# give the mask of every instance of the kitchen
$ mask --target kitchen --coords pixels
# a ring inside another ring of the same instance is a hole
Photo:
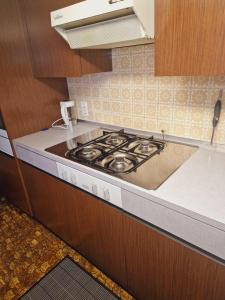
[[[225,85],[224,36],[225,0],[186,1],[170,0],[140,1],[124,0],[120,1],[94,0],[79,1],[71,0],[10,0],[2,1],[0,10],[2,26],[0,49],[1,59],[1,93],[0,170],[0,223],[0,299],[115,299],[225,299],[224,285],[225,275],[225,190],[224,186],[225,170],[225,117],[223,89]],[[82,273],[83,283],[73,277],[75,273]]]

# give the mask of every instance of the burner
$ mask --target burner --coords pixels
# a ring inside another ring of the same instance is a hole
[[[148,154],[152,153],[152,152],[157,150],[157,149],[156,145],[152,144],[150,140],[140,140],[140,143],[138,147],[137,147],[135,152],[144,154]]]
[[[92,140],[85,144],[82,143],[76,148],[67,152],[66,155],[71,159],[88,165],[102,170],[110,173],[117,174],[129,173],[136,170],[140,166],[144,163],[154,155],[159,154],[164,148],[165,143],[161,141],[156,140],[152,137],[148,138],[141,137],[125,133],[124,131],[113,132],[109,132],[103,131],[103,135]]]
[[[118,152],[108,156],[102,161],[102,165],[106,168],[117,173],[123,173],[127,172],[133,168],[138,164],[138,161],[136,157],[132,155]]]
[[[110,134],[108,138],[107,138],[105,142],[106,142],[106,144],[114,146],[118,146],[122,144],[127,141],[127,138],[124,136],[122,136],[118,133],[113,133],[111,134]]]
[[[128,149],[131,150],[133,149],[134,152],[140,154],[149,155],[158,150],[158,148],[156,144],[151,141],[153,140],[143,139],[138,139],[128,145]]]
[[[96,145],[90,145],[82,148],[76,149],[70,152],[70,156],[73,158],[84,159],[82,160],[92,161],[101,155],[102,155],[103,151],[102,147],[100,147]]]
[[[172,142],[161,140],[149,135],[137,135],[121,130],[116,130],[96,128],[72,139],[44,150],[87,167],[120,179],[145,189],[149,190],[153,190],[157,188],[185,161],[197,150],[197,148]],[[105,186],[97,182],[95,183],[99,186],[100,198],[101,196],[101,188]],[[63,168],[61,175],[65,180]],[[80,183],[84,183],[81,178]],[[76,163],[73,167],[76,169]],[[75,178],[70,178],[75,180]]]

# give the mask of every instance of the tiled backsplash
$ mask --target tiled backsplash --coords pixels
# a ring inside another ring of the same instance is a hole
[[[154,45],[146,45],[117,49],[113,49],[113,72],[90,75],[79,78],[68,78],[68,85],[70,94],[70,98],[76,100],[78,119],[94,121],[99,122],[155,132],[160,132],[163,128],[167,134],[210,141],[212,126],[213,108],[220,89],[225,87],[225,77],[154,77]],[[220,143],[225,143],[225,101],[223,101],[223,108],[221,116],[221,120],[216,133],[215,140]],[[83,116],[80,107],[80,101],[86,101],[88,105],[89,115],[88,117]]]

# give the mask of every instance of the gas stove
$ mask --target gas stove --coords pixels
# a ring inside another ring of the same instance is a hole
[[[186,160],[195,152],[197,148],[191,146],[168,142],[162,140],[156,139],[152,136],[148,137],[144,136],[138,136],[130,133],[126,133],[123,129],[118,131],[111,131],[103,129],[96,129],[88,133],[45,150],[51,153],[62,156],[68,159],[106,173],[137,185],[147,189],[156,189]]]
[[[101,136],[84,144],[77,145],[79,146],[67,152],[66,156],[73,160],[102,170],[108,173],[117,174],[129,173],[136,170],[143,163],[154,155],[159,154],[164,149],[165,143],[163,142],[154,140],[153,137],[147,138],[143,138],[130,134],[125,133],[123,129],[117,132],[111,132],[103,130],[102,136]]]

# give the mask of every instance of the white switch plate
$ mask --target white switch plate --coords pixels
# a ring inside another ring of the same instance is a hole
[[[83,117],[88,117],[89,114],[88,109],[88,105],[87,101],[81,101],[80,104],[80,112]]]
[[[58,176],[65,181],[78,187],[105,200],[121,208],[122,208],[121,188],[120,188],[109,183],[92,176],[69,167],[57,162]]]

